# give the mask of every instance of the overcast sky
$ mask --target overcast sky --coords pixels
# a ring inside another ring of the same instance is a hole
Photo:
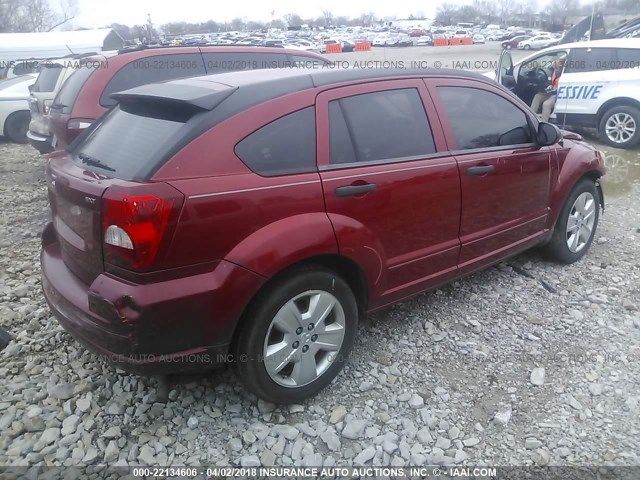
[[[146,23],[147,13],[150,13],[153,23],[159,25],[175,21],[198,22],[210,20],[219,21],[229,21],[237,16],[248,20],[267,21],[271,20],[271,11],[275,10],[275,18],[280,18],[289,13],[297,13],[304,18],[321,16],[323,10],[328,9],[336,16],[358,17],[361,13],[372,11],[377,17],[394,16],[399,19],[405,18],[411,14],[423,13],[427,18],[434,18],[438,2],[423,0],[404,0],[400,1],[378,0],[310,0],[306,1],[294,0],[239,0],[235,1],[171,0],[78,0],[78,13],[73,22],[73,26],[91,28],[117,23],[130,25]],[[447,0],[455,4],[471,4],[473,0]],[[550,0],[539,0],[538,5],[541,7],[547,4]]]

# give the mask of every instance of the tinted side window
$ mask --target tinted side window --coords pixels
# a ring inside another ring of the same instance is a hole
[[[612,69],[616,62],[616,53],[615,49],[609,48],[594,48],[590,49],[584,48],[571,49],[568,63],[565,67],[565,72],[573,73],[578,72],[591,72]]]
[[[291,64],[286,54],[262,53],[234,53],[203,53],[207,73],[213,74],[231,71],[260,69],[269,68],[282,68]]]
[[[106,107],[114,106],[117,102],[109,96],[114,93],[150,83],[206,74],[201,55],[195,53],[189,54],[157,55],[134,60],[120,69],[108,83],[100,98],[100,104]]]
[[[429,155],[436,152],[428,120],[419,94],[416,89],[398,89],[358,95],[335,100],[329,103],[330,149],[331,163],[335,164],[372,161]]]
[[[83,63],[83,64],[65,80],[60,90],[54,100],[52,108],[58,109],[63,113],[70,113],[77,97],[85,82],[98,67],[97,63],[91,62]]]
[[[253,171],[264,176],[273,176],[298,173],[311,172],[316,170],[316,138],[315,107],[309,107],[302,110],[289,114],[270,123],[251,134],[235,146],[235,154]]]
[[[54,64],[50,65],[44,64],[32,89],[35,92],[53,92],[59,77],[62,71],[62,65]]]
[[[617,69],[640,68],[640,48],[633,49],[616,49],[616,54],[617,56],[614,68]]]
[[[531,130],[524,112],[506,99],[496,94],[484,90],[467,87],[438,87],[438,92],[450,120],[459,149],[469,149],[484,148],[531,143],[532,139]]]

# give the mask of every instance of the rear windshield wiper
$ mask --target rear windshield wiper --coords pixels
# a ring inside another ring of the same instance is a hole
[[[115,172],[114,168],[110,167],[99,160],[92,157],[84,153],[79,153],[78,157],[83,163],[88,165],[93,166],[109,171]]]

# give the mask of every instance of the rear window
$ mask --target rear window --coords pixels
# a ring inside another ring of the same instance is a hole
[[[139,107],[133,110],[126,105],[120,105],[107,115],[101,123],[72,152],[76,162],[89,169],[117,178],[130,180],[147,178],[156,170],[163,158],[165,152],[176,143],[180,131],[192,115],[184,115],[175,110],[146,111]],[[80,156],[102,163],[106,168],[81,162]]]
[[[88,62],[90,63],[84,64],[69,76],[63,84],[54,101],[53,108],[57,108],[61,110],[61,113],[70,113],[72,108],[79,93],[89,76],[96,70],[97,66],[96,62]]]
[[[53,64],[44,64],[32,89],[33,92],[54,92],[56,84],[63,68],[61,65]]]

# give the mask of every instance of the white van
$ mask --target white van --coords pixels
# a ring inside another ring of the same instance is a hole
[[[496,80],[503,84],[530,106],[535,93],[543,92],[550,83],[550,76],[554,60],[565,57],[565,64],[559,80],[556,103],[551,120],[562,126],[579,126],[595,128],[604,142],[616,148],[632,148],[640,143],[640,38],[622,38],[570,43],[551,47],[529,56],[514,65],[510,53],[503,49],[498,66]]]

